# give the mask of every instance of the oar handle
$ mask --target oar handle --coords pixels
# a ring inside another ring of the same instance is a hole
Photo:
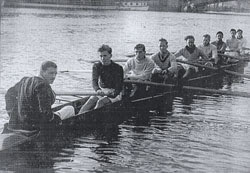
[[[225,54],[219,53],[217,54],[224,57],[232,58],[230,59],[236,59],[240,60],[240,58],[233,56]]]
[[[179,59],[175,60],[180,63],[191,65],[198,67],[205,68],[211,70],[220,70],[218,68],[212,67],[211,67],[197,63],[189,61],[177,60]]]
[[[135,57],[135,54],[129,54],[125,56],[130,58],[132,57]],[[146,53],[146,56],[150,56],[154,54],[155,53]]]

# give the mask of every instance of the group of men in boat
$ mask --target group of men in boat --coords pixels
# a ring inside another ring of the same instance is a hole
[[[239,30],[231,29],[231,38],[223,43],[223,34],[220,30],[216,35],[218,39],[210,44],[210,35],[207,34],[203,36],[203,44],[197,47],[194,45],[195,39],[192,35],[185,36],[186,46],[178,51],[174,54],[168,51],[168,41],[162,37],[159,41],[159,52],[150,57],[146,57],[146,50],[144,44],[137,44],[134,49],[136,57],[128,59],[123,67],[111,60],[112,56],[112,48],[107,45],[102,45],[98,50],[100,61],[94,64],[92,70],[92,84],[93,88],[96,92],[97,96],[91,96],[85,104],[81,108],[78,114],[83,113],[92,109],[96,109],[108,104],[121,100],[122,96],[123,84],[124,79],[131,80],[139,80],[157,82],[166,82],[166,80],[174,80],[186,78],[192,73],[197,72],[197,67],[183,64],[181,65],[177,64],[176,58],[182,56],[189,61],[198,61],[201,59],[207,62],[213,61],[214,64],[220,64],[221,60],[217,53],[225,53],[227,48],[233,53],[238,55],[244,53],[244,49],[246,42],[242,35],[243,31]],[[52,112],[51,106],[55,103],[55,94],[50,85],[54,82],[57,72],[57,66],[54,62],[46,61],[41,66],[39,76],[29,77],[25,77],[20,81],[8,90],[5,96],[6,102],[6,109],[10,117],[9,123],[6,127],[10,130],[18,129],[29,130],[41,130],[50,129],[49,127],[59,124],[62,120],[76,115],[73,106],[67,106],[56,112]],[[137,86],[129,86],[133,89],[130,95],[135,95],[134,91],[140,94],[141,90],[145,92],[146,87],[137,89]],[[236,32],[238,35],[236,39]]]

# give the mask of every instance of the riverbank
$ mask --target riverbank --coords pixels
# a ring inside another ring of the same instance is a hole
[[[113,5],[90,5],[72,4],[57,4],[49,3],[51,4],[45,3],[34,3],[16,2],[5,2],[5,7],[22,8],[39,8],[50,9],[54,9],[73,10],[116,10],[135,11],[148,11],[148,8],[150,7],[143,5],[145,6],[139,6]]]
[[[18,7],[27,8],[38,8],[55,9],[59,9],[80,10],[117,10],[120,8],[117,6],[95,6],[77,5],[70,5],[54,4],[50,4],[32,3],[11,3],[5,2],[4,7],[11,7],[20,8]]]

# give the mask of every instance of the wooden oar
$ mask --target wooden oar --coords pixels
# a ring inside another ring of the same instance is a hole
[[[229,55],[220,53],[218,53],[218,55],[229,58],[234,59],[240,60],[243,61],[250,61],[250,58],[248,57],[244,57],[244,55],[243,55],[239,57]]]
[[[92,91],[87,91],[89,92],[81,91],[83,92],[79,91],[73,92],[75,91],[71,92],[73,91],[55,91],[56,95],[71,96],[77,95],[88,96],[97,95],[96,92]]]
[[[61,73],[65,73],[76,72],[79,73],[77,72],[86,73],[90,73],[93,71],[89,70],[62,70],[58,72]]]
[[[185,91],[195,91],[202,92],[210,94],[214,94],[227,95],[234,96],[245,97],[250,98],[250,93],[244,92],[232,91],[220,90],[212,89],[197,87],[188,86],[184,86],[181,88]],[[143,81],[126,80],[123,82],[127,83],[143,85],[153,86],[164,87],[173,87],[176,85],[170,84],[165,84],[152,82],[144,81]]]
[[[125,56],[127,57],[135,57],[135,54],[129,54],[127,55]],[[154,54],[155,53],[146,53],[146,56],[150,56]]]
[[[83,61],[89,63],[95,63],[101,61],[99,60],[90,60],[78,59],[78,61]],[[112,61],[117,62],[125,62],[129,59],[112,59]]]
[[[205,68],[211,70],[221,70],[226,73],[229,74],[237,76],[246,78],[250,79],[250,75],[243,74],[236,72],[235,72],[228,70],[224,70],[223,68],[219,68],[211,67],[196,63],[188,61],[177,60],[177,62],[184,63],[184,64],[193,65],[193,66]]]
[[[96,92],[92,91],[55,91],[56,95],[61,96],[78,96],[76,95],[85,96],[97,95]],[[8,91],[3,90],[1,90],[0,94],[4,94]]]
[[[207,66],[197,63],[190,61],[185,61],[177,59],[176,61],[180,63],[191,65],[192,65],[197,67],[206,68],[210,70],[217,70],[219,69],[215,67],[211,67]]]

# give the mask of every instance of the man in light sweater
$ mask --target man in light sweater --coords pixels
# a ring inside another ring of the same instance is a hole
[[[243,31],[240,29],[238,29],[237,32],[237,40],[239,41],[240,53],[242,55],[246,54],[245,53],[245,50],[249,50],[246,48],[247,44],[247,40],[243,37],[242,33],[243,35]]]
[[[154,62],[149,58],[145,56],[146,52],[145,47],[143,44],[137,44],[134,49],[135,51],[135,57],[128,60],[124,66],[124,75],[125,79],[134,80],[148,81],[151,77],[152,71],[154,68]],[[134,86],[133,87],[132,91],[130,95],[132,96],[133,95],[137,97],[140,97],[144,95],[145,93],[146,87],[144,86],[140,87]],[[135,93],[136,91],[136,95]]]
[[[238,39],[236,37],[236,31],[235,29],[231,29],[230,32],[231,36],[232,37],[226,40],[226,44],[228,49],[226,53],[227,55],[234,56],[239,56],[240,50],[240,43]]]
[[[128,59],[124,67],[124,71],[125,79],[138,80],[150,80],[152,72],[152,71],[154,68],[154,62],[149,58],[145,56],[146,52],[145,47],[143,44],[137,44],[134,49],[135,51],[135,57],[133,58]]]

